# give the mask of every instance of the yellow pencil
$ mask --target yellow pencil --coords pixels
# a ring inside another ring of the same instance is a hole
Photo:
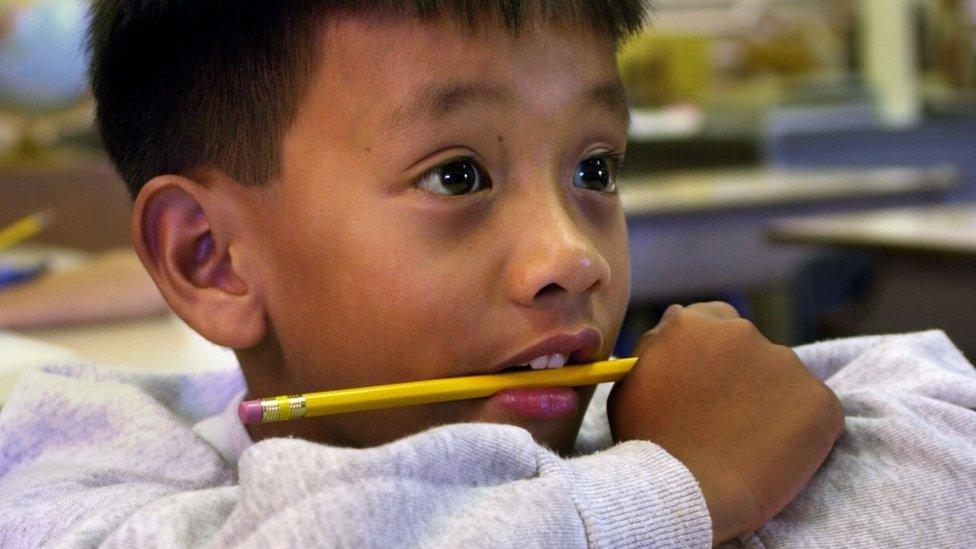
[[[428,380],[267,398],[242,402],[239,408],[239,416],[244,423],[264,423],[319,416],[487,397],[505,389],[583,386],[619,380],[631,370],[637,358],[626,358],[557,368]]]
[[[10,248],[38,234],[49,225],[53,217],[51,210],[45,210],[27,216],[0,230],[0,251]]]

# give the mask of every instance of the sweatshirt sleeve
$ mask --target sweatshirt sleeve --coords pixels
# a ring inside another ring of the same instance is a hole
[[[506,425],[464,424],[438,428],[383,447],[366,450],[339,449],[296,440],[278,439],[259,443],[246,452],[240,462],[241,503],[229,519],[219,538],[218,545],[308,544],[359,547],[420,546],[463,546],[534,547],[707,546],[711,540],[711,527],[705,503],[692,476],[678,461],[651,443],[627,443],[587,457],[566,460],[537,445],[526,430]]]
[[[836,392],[845,412],[845,431],[822,467],[800,495],[785,509],[744,542],[750,547],[976,547],[976,401],[976,370],[942,332],[931,331],[913,334],[865,337],[813,344],[796,350],[807,366]]]
[[[270,546],[295,545],[368,547],[407,546],[556,546],[560,547],[707,546],[711,540],[711,524],[703,498],[689,470],[659,447],[647,442],[629,442],[585,457],[564,459],[535,443],[527,431],[507,425],[463,424],[442,427],[380,447],[360,450],[331,447],[294,439],[271,439],[254,445],[244,452],[235,471],[218,452],[145,392],[123,383],[86,381],[35,373],[23,381],[0,414],[0,545],[126,546]]]

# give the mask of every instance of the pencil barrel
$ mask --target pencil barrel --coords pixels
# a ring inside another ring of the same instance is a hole
[[[635,357],[566,367],[557,369],[481,375],[401,383],[268,398],[242,403],[242,418],[247,422],[258,421],[264,423],[285,421],[307,417],[312,417],[489,397],[505,389],[588,386],[622,379],[636,363]],[[260,419],[248,411],[256,402],[260,403]]]
[[[48,212],[39,212],[25,217],[4,228],[0,229],[0,251],[14,246],[40,233],[49,223],[51,216]]]
[[[489,397],[503,390],[521,388],[525,389],[564,386],[584,386],[619,380],[630,370],[636,359],[625,359],[577,366],[570,366],[559,369],[473,376],[414,382],[307,394],[307,417],[330,415]]]

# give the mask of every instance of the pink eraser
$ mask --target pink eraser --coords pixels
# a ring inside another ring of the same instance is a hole
[[[239,405],[238,414],[242,422],[246,424],[251,423],[260,423],[263,417],[263,408],[260,401],[256,400],[244,401]]]

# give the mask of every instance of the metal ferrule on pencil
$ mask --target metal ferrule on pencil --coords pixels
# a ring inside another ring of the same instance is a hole
[[[290,395],[271,398],[261,399],[262,417],[262,422],[275,422],[301,418],[305,416],[307,408],[307,398],[303,395]]]

